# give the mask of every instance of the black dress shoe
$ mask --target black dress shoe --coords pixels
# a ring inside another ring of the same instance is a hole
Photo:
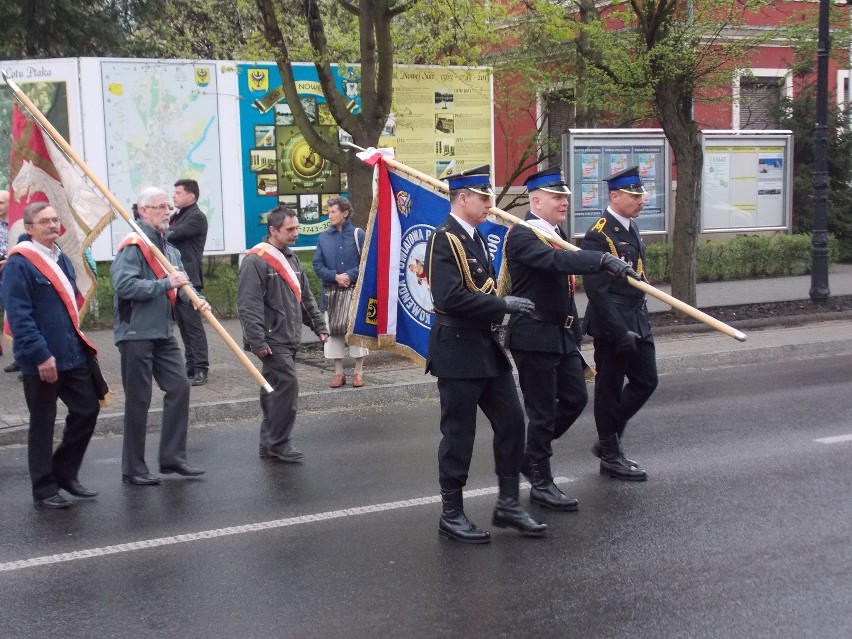
[[[149,486],[161,484],[161,480],[160,478],[149,473],[146,473],[141,475],[130,475],[122,474],[122,482],[142,486]]]
[[[191,386],[198,386],[203,385],[207,383],[208,375],[207,371],[201,370],[197,370],[192,378],[190,382]]]
[[[498,500],[493,513],[492,524],[497,527],[504,528],[509,527],[518,530],[526,536],[535,537],[541,537],[545,535],[548,528],[546,524],[535,521],[519,504],[519,477],[498,477],[499,489]]]
[[[18,361],[13,361],[13,362],[5,367],[3,368],[4,372],[10,373],[17,372],[21,370],[20,365],[16,362]]]
[[[190,466],[185,462],[172,465],[160,465],[160,472],[163,474],[169,474],[176,473],[183,476],[200,476],[206,472],[202,469]]]
[[[71,506],[72,502],[66,499],[57,493],[58,494],[42,499],[34,499],[34,505],[39,508],[50,509],[62,509]]]
[[[75,479],[64,483],[59,483],[60,487],[70,494],[77,497],[84,498],[91,498],[97,496],[99,492],[88,489],[81,484]]]

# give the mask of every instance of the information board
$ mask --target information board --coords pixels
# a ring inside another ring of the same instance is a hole
[[[722,232],[734,230],[779,230],[790,228],[792,193],[792,133],[788,131],[706,131],[702,137],[704,156],[702,183],[702,232]]]
[[[646,190],[645,203],[640,215],[636,221],[641,232],[665,233],[667,228],[669,195],[669,147],[662,130],[638,129],[580,129],[565,134],[563,146],[566,150],[566,156],[563,160],[570,187],[571,233],[572,237],[581,237],[603,213],[608,203],[608,189],[606,181],[609,177],[632,166],[638,166]]]
[[[315,247],[317,235],[328,228],[326,203],[330,197],[349,191],[345,170],[319,156],[307,143],[295,123],[283,92],[278,66],[267,63],[237,64],[240,101],[240,126],[242,142],[246,247],[254,246],[266,233],[265,214],[280,203],[298,212],[301,227],[296,247]],[[489,68],[399,66],[394,67],[394,102],[378,146],[393,147],[398,160],[428,175],[437,177],[492,162],[492,77]],[[337,127],[328,107],[313,64],[293,64],[293,73],[301,102],[319,134],[334,144],[352,141],[351,136]],[[357,114],[361,107],[360,70],[358,65],[331,65],[336,87],[348,100],[348,109]]]

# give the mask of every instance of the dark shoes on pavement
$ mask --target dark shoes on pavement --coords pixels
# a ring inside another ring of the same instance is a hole
[[[43,499],[34,499],[34,504],[37,508],[50,509],[63,509],[71,506],[72,502],[66,499],[57,493],[57,494],[51,496]]]
[[[517,530],[526,536],[541,537],[545,535],[548,528],[546,524],[537,522],[519,505],[519,477],[498,477],[499,489],[498,500],[492,518],[492,524],[501,528],[511,527]]]
[[[208,380],[208,372],[202,369],[198,369],[191,377],[190,382],[191,386],[200,386],[206,384]]]
[[[304,459],[304,454],[296,448],[291,447],[282,453],[278,453],[267,449],[261,449],[258,456],[262,459],[270,459],[287,463],[301,463]]]
[[[161,479],[158,477],[149,473],[138,475],[130,475],[122,474],[122,482],[142,486],[151,486],[161,484]]]
[[[647,480],[647,472],[639,466],[637,462],[627,459],[624,455],[620,447],[619,437],[616,435],[600,438],[601,455],[600,468],[600,473],[618,479],[628,481],[643,481]]]
[[[10,364],[4,367],[4,372],[11,373],[20,371],[20,365],[16,362],[18,361],[12,361]]]
[[[75,479],[59,484],[60,487],[73,496],[83,498],[92,498],[98,495],[99,492],[88,489],[81,484],[78,480]]]
[[[203,475],[206,472],[202,469],[190,466],[185,462],[181,462],[173,465],[160,465],[160,472],[163,474],[170,474],[175,473],[183,476],[192,477]]]
[[[463,510],[463,497],[461,488],[453,490],[441,490],[442,506],[442,513],[439,523],[439,534],[446,538],[464,543],[477,544],[485,544],[491,541],[489,532],[481,530],[467,518]]]
[[[536,461],[526,458],[521,470],[522,474],[531,482],[530,502],[548,509],[560,511],[578,511],[578,500],[565,495],[554,483],[551,470],[550,459]]]

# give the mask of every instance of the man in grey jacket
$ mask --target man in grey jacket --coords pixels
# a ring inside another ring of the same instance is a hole
[[[128,236],[121,245],[110,270],[115,291],[114,306],[114,334],[121,358],[121,373],[125,396],[124,434],[122,458],[123,482],[137,485],[157,485],[161,478],[150,473],[144,458],[148,410],[151,406],[152,377],[164,391],[162,427],[159,451],[160,472],[191,476],[201,475],[205,471],[188,465],[186,455],[190,387],[179,346],[173,334],[173,310],[178,295],[185,296],[185,292],[177,290],[189,282],[183,268],[178,250],[166,242],[164,232],[168,227],[169,207],[167,194],[159,188],[149,187],[139,195],[140,228],[177,270],[167,274],[141,237],[134,233]],[[201,310],[210,310],[205,301]]]
[[[295,354],[301,342],[302,324],[308,325],[325,343],[329,332],[309,285],[307,277],[299,260],[289,248],[297,240],[299,223],[295,212],[280,205],[267,215],[268,238],[248,251],[240,267],[237,306],[243,330],[244,346],[262,360],[262,374],[274,389],[270,394],[262,390],[260,398],[263,415],[260,431],[259,458],[292,463],[302,462],[303,454],[292,445],[291,436],[297,413],[298,383],[295,367]]]

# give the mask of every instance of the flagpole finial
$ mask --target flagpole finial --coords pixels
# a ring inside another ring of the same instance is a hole
[[[0,70],[0,75],[1,73],[4,81],[9,87],[13,92],[18,93],[20,90],[18,86],[9,78],[7,72],[4,70]]]

